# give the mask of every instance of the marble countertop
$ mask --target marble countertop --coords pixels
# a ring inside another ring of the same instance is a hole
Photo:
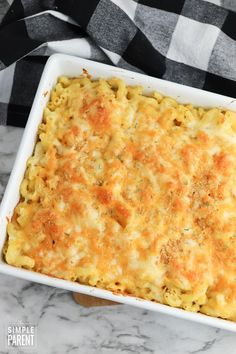
[[[6,325],[12,322],[21,321],[36,324],[37,328],[37,350],[33,353],[44,354],[72,354],[76,353],[87,354],[124,354],[128,353],[141,354],[147,353],[164,354],[195,354],[199,353],[210,354],[236,354],[236,334],[164,315],[124,305],[120,305],[95,308],[85,308],[75,304],[69,292],[2,275],[0,275],[0,354],[7,354],[4,338]],[[23,129],[0,127],[0,201],[14,161],[15,155],[22,135]]]

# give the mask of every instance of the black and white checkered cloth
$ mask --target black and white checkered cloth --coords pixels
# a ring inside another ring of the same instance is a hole
[[[236,0],[76,0],[0,0],[0,123],[24,127],[43,68],[48,56],[55,52],[60,52],[108,63],[157,77],[196,87],[234,97],[236,97]]]

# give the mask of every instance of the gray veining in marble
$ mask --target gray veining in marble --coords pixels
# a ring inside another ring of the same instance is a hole
[[[75,304],[69,292],[2,275],[0,275],[0,354],[7,354],[4,338],[6,325],[17,320],[36,324],[38,333],[37,354],[44,354],[124,354],[128,353],[137,354],[151,353],[160,354],[236,354],[236,335],[230,332],[217,329],[132,307],[121,305],[98,308],[84,308]],[[11,170],[22,133],[22,129],[0,127],[0,200],[9,175]]]

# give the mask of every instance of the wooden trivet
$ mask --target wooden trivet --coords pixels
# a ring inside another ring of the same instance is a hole
[[[103,306],[107,306],[116,305],[120,303],[98,298],[91,296],[78,293],[73,293],[73,297],[76,303],[80,304],[81,306],[88,307]]]

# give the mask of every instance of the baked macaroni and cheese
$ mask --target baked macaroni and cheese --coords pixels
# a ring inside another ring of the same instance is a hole
[[[162,96],[156,92],[149,96],[142,95],[142,87],[128,86],[119,78],[93,80],[86,72],[79,78],[60,77],[53,91],[38,130],[38,138],[33,155],[28,161],[25,175],[20,190],[21,198],[8,225],[8,239],[5,249],[5,258],[8,264],[29,269],[55,277],[78,282],[124,294],[128,294],[176,307],[236,321],[236,113],[216,109],[205,109],[177,103],[174,99]]]

